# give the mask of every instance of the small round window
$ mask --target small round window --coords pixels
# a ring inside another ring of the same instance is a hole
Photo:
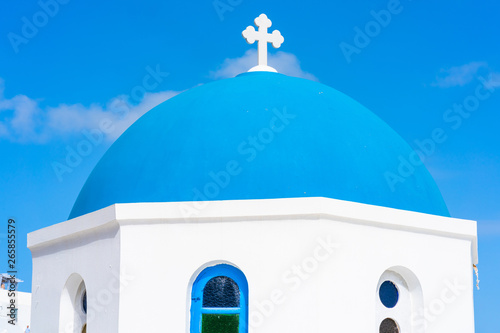
[[[380,325],[379,329],[379,333],[399,333],[400,331],[398,324],[392,319],[390,318],[385,318]]]
[[[397,303],[399,298],[399,294],[398,290],[396,286],[393,282],[389,281],[384,281],[381,285],[379,289],[379,296],[381,301],[385,307],[389,308],[393,308]]]

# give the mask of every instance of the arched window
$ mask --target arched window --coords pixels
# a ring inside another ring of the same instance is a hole
[[[247,333],[248,303],[248,285],[244,274],[239,270],[233,266],[225,264],[220,264],[205,269],[200,273],[193,284],[191,296],[191,333]]]
[[[425,331],[425,326],[418,316],[422,309],[422,294],[420,284],[414,274],[409,270],[403,267],[397,266],[385,271],[380,278],[377,287],[377,320],[379,333],[403,333],[408,332],[417,333],[421,333]]]
[[[73,273],[68,279],[62,291],[60,301],[59,332],[64,333],[79,333],[86,332],[87,320],[87,294],[85,282],[79,274]]]

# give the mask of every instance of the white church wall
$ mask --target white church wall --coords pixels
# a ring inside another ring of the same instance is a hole
[[[379,322],[375,313],[377,286],[382,273],[393,266],[404,266],[420,278],[425,294],[425,316],[413,313],[415,331],[438,332],[437,323],[448,314],[447,327],[459,332],[473,332],[471,262],[471,241],[386,228],[382,226],[368,226],[357,221],[345,222],[300,215],[291,220],[285,215],[269,217],[264,215],[250,221],[240,216],[234,218],[222,217],[226,221],[219,222],[210,217],[204,221],[165,220],[157,219],[122,223],[122,262],[130,271],[147,272],[148,280],[147,285],[158,291],[153,294],[139,293],[145,288],[139,281],[131,283],[127,294],[130,298],[121,297],[121,326],[133,331],[145,326],[149,329],[166,325],[176,331],[189,329],[190,286],[197,272],[208,263],[232,263],[245,273],[249,284],[250,314],[250,332],[286,331],[290,332],[319,331],[334,321],[339,329],[347,329],[355,322],[360,331],[378,330]],[[449,285],[459,285],[459,294],[443,312],[435,301]],[[223,211],[229,215],[242,215],[239,204],[226,203]],[[141,318],[161,318],[161,322],[144,323],[133,320],[132,313]],[[317,249],[330,242],[334,243],[328,256]],[[140,294],[142,307],[137,307],[133,297]],[[149,254],[161,253],[159,263]],[[423,214],[416,214],[422,219],[434,218]],[[274,202],[261,203],[260,209]],[[304,272],[294,271],[297,264]]]
[[[42,241],[46,237],[36,238],[44,234],[29,234],[28,243],[33,256],[32,315],[32,331],[41,332],[80,333],[86,319],[88,322],[87,331],[102,332],[118,332],[118,309],[120,264],[119,257],[119,232],[117,224],[107,223],[97,228],[91,224],[97,221],[86,218],[79,220],[77,219],[57,225],[49,232],[51,241]],[[71,282],[75,276],[81,277],[87,290],[88,296],[88,302],[92,307],[88,306],[86,318],[82,315],[81,304],[81,292],[78,288],[80,284]],[[73,303],[72,307],[68,308],[69,303]],[[74,311],[75,315],[67,314]],[[70,235],[65,237],[60,235]]]
[[[409,281],[409,289],[418,284],[421,288],[421,313],[411,313],[414,332],[438,333],[444,331],[473,333],[472,264],[477,258],[475,222],[435,216],[322,198],[299,199],[258,200],[211,202],[196,217],[184,218],[184,203],[164,203],[116,205],[64,223],[84,228],[88,221],[99,217],[102,225],[115,220],[119,226],[119,238],[103,237],[96,223],[88,237],[102,239],[104,245],[73,246],[74,241],[64,240],[72,234],[71,230],[60,231],[58,226],[49,227],[58,238],[51,247],[54,255],[36,256],[34,274],[38,275],[43,265],[53,265],[57,250],[70,257],[80,259],[68,267],[62,264],[65,275],[72,271],[79,271],[92,293],[110,279],[111,275],[89,277],[89,272],[104,272],[111,259],[120,263],[120,295],[108,310],[119,311],[105,320],[98,316],[89,321],[88,332],[127,332],[167,330],[174,332],[189,332],[191,286],[198,273],[209,264],[228,263],[236,266],[245,274],[249,288],[249,332],[321,332],[330,327],[334,331],[377,332],[382,316],[378,310],[377,288],[385,272],[393,270]],[[38,291],[38,297],[58,298],[64,285],[60,280],[46,291]],[[43,229],[32,234],[33,246],[44,242]],[[44,307],[33,319],[33,325],[54,310]]]

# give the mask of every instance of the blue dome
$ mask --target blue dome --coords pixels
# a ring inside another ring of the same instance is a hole
[[[132,125],[109,149],[92,172],[81,191],[70,215],[73,218],[116,203],[262,199],[302,197],[325,197],[438,215],[449,216],[445,203],[432,177],[423,165],[416,167],[413,173],[391,187],[386,178],[387,171],[396,175],[401,157],[409,157],[413,152],[409,145],[385,123],[370,111],[349,97],[323,84],[275,73],[254,72],[196,87],[162,103],[148,112]]]

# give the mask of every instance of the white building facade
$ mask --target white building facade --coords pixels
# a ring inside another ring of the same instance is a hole
[[[222,264],[230,265],[242,272],[248,284],[247,304],[241,304],[241,310],[246,312],[248,332],[320,332],[333,331],[378,332],[383,321],[389,319],[397,323],[400,332],[474,332],[472,266],[477,260],[476,226],[474,222],[323,198],[290,199],[209,202],[197,217],[186,218],[182,213],[184,203],[119,204],[29,234],[29,245],[34,257],[33,281],[43,281],[43,285],[34,285],[32,324],[35,332],[81,332],[84,327],[89,332],[121,332],[154,331],[191,332],[199,330],[192,324],[193,283],[204,269]],[[379,289],[386,280],[396,286],[398,295],[395,306],[388,307],[383,304]],[[81,302],[86,292],[86,310]]]

